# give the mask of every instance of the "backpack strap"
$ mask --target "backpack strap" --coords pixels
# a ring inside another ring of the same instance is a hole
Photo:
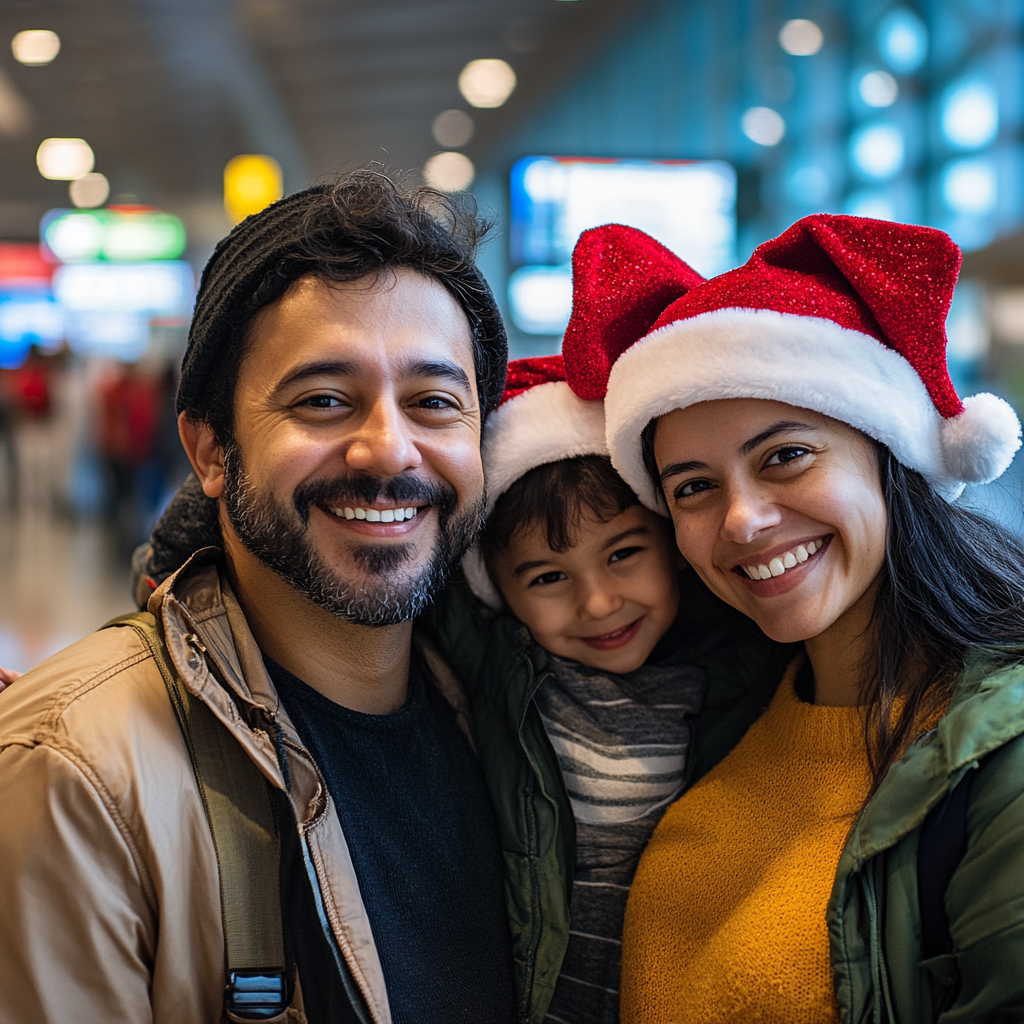
[[[188,691],[177,673],[154,616],[146,611],[111,619],[104,627],[132,627],[150,650],[162,676],[185,743],[204,806],[217,857],[225,947],[225,1009],[238,1019],[261,1020],[281,1014],[290,1002],[289,983],[291,973],[286,959],[280,899],[280,838],[268,781],[210,709]],[[206,652],[196,640],[200,653]]]
[[[945,903],[946,890],[954,872],[966,853],[967,845],[967,829],[966,820],[972,782],[977,771],[968,771],[955,787],[951,790],[929,811],[920,828],[917,859],[917,880],[922,942],[922,959],[926,960],[952,951],[953,945]]]

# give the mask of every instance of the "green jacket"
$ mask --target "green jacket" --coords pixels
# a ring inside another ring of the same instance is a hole
[[[473,597],[463,580],[456,580],[416,623],[438,647],[470,697],[479,751],[495,808],[506,867],[506,898],[512,932],[517,991],[522,995],[517,1017],[524,1024],[541,1024],[554,990],[568,940],[570,901],[575,862],[575,822],[562,775],[533,697],[550,672],[547,653],[534,642],[525,627],[509,615],[495,615]],[[696,597],[695,619],[686,640],[690,660],[708,672],[711,693],[766,693],[765,702],[752,712],[725,710],[719,721],[746,729],[767,704],[786,664],[793,658],[794,648],[773,643],[746,619],[737,615],[727,626],[710,620]],[[767,676],[773,684],[766,688],[754,683]]]

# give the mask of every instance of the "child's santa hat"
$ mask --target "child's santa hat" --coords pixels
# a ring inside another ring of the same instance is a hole
[[[961,260],[960,251],[946,234],[930,228],[820,213],[802,219],[777,238],[758,247],[745,265],[705,282],[659,243],[635,229],[612,224],[585,234],[592,263],[574,262],[576,294],[597,291],[592,302],[576,302],[563,349],[578,394],[587,399],[605,398],[608,442],[614,467],[652,510],[665,508],[642,463],[641,432],[652,419],[698,402],[739,397],[773,400],[813,410],[846,423],[885,444],[901,463],[921,473],[942,497],[955,501],[966,483],[987,483],[1004,472],[1020,445],[1021,424],[1011,406],[991,393],[960,400],[947,373],[945,324]],[[648,307],[639,315],[640,331],[615,299],[629,303],[632,282],[651,273],[651,266],[675,267],[680,284],[688,272],[695,281],[663,306],[652,322]]]
[[[509,363],[504,392],[499,406],[488,418],[483,432],[482,453],[487,492],[486,513],[490,514],[499,497],[527,472],[538,466],[582,455],[609,455],[605,437],[604,402],[579,399],[567,382],[562,355],[515,360]],[[502,601],[487,572],[477,543],[464,557],[463,568],[472,591],[491,607],[500,608]]]

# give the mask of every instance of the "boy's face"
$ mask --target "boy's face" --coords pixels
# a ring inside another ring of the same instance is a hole
[[[640,667],[675,619],[679,603],[677,569],[679,558],[665,520],[637,504],[603,524],[587,516],[581,522],[574,546],[561,553],[550,550],[542,523],[517,530],[507,548],[495,555],[492,566],[497,584],[513,614],[528,627],[535,641],[550,652],[618,675]]]

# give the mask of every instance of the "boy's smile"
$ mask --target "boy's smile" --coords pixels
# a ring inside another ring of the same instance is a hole
[[[583,517],[573,545],[561,553],[550,549],[542,523],[532,523],[517,530],[506,548],[494,558],[493,570],[496,583],[514,615],[527,626],[536,642],[554,654],[620,675],[641,666],[674,620],[678,609],[677,555],[664,519],[636,504],[603,524],[589,516]]]

